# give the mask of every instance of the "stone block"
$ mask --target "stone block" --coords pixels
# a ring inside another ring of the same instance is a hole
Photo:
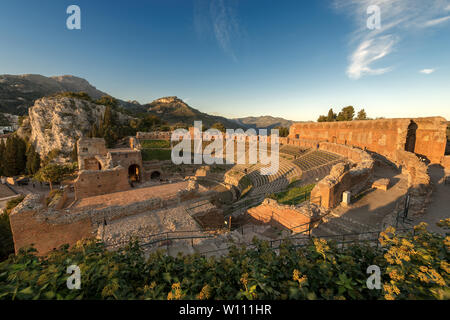
[[[390,183],[390,180],[387,178],[381,178],[383,179],[379,179],[373,182],[372,187],[380,190],[387,191]]]

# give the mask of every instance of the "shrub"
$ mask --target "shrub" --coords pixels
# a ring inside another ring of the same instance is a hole
[[[37,257],[33,249],[24,249],[0,264],[0,299],[299,299],[450,299],[448,285],[450,270],[448,262],[450,238],[430,233],[421,225],[414,232],[404,236],[398,235],[392,227],[380,236],[381,246],[355,243],[342,247],[336,243],[314,238],[305,245],[298,247],[286,240],[276,253],[266,241],[254,240],[254,248],[232,247],[227,255],[207,258],[198,254],[172,257],[158,251],[145,259],[141,247],[133,242],[120,251],[107,251],[102,244],[94,240],[80,241],[70,249],[66,245],[44,257]],[[71,264],[78,265],[81,270],[81,290],[68,290],[66,268]],[[368,276],[366,272],[369,265],[378,265],[382,272],[381,278],[382,286],[380,290],[368,289],[366,283]],[[448,218],[445,225],[450,223]]]

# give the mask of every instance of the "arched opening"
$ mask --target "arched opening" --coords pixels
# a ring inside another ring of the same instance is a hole
[[[158,171],[153,171],[150,176],[150,179],[153,180],[160,180],[161,176],[161,173]]]
[[[131,181],[138,182],[140,181],[140,169],[138,165],[134,164],[129,166],[128,171],[129,178]]]
[[[102,170],[102,168],[101,164],[97,159],[93,158],[89,158],[84,160],[84,164],[85,170]]]
[[[405,151],[411,152],[414,153],[415,151],[416,137],[416,133],[418,126],[414,121],[411,121],[411,122],[408,127],[405,145]]]

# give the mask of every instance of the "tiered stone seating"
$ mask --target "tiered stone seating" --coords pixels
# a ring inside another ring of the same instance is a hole
[[[298,147],[300,146],[286,145],[281,145],[279,149],[279,153],[281,154],[285,154],[296,157],[300,156],[306,153],[309,149]]]
[[[302,156],[293,161],[303,172],[307,171],[326,165],[330,163],[335,163],[342,159],[342,157],[336,154],[320,150],[315,150],[306,153]]]
[[[268,165],[257,164],[246,166],[234,167],[234,170],[242,170],[247,169],[247,177],[251,180],[253,188],[250,192],[252,196],[277,192],[288,186],[291,181],[300,179],[302,172],[296,165],[291,162],[284,159],[280,158],[279,169],[275,174],[267,175],[261,173],[268,169]]]

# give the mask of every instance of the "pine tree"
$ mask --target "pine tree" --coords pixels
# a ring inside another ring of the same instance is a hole
[[[361,109],[358,113],[356,120],[367,120],[367,115],[364,109]]]
[[[75,142],[74,145],[71,155],[71,158],[72,162],[76,162],[78,161],[77,146],[77,142]]]
[[[328,113],[327,120],[327,122],[331,122],[336,121],[336,119],[337,115],[334,113],[332,108],[331,108]]]
[[[0,176],[3,176],[4,174],[3,168],[4,166],[4,159],[6,147],[4,142],[5,141],[1,140],[0,145]]]

